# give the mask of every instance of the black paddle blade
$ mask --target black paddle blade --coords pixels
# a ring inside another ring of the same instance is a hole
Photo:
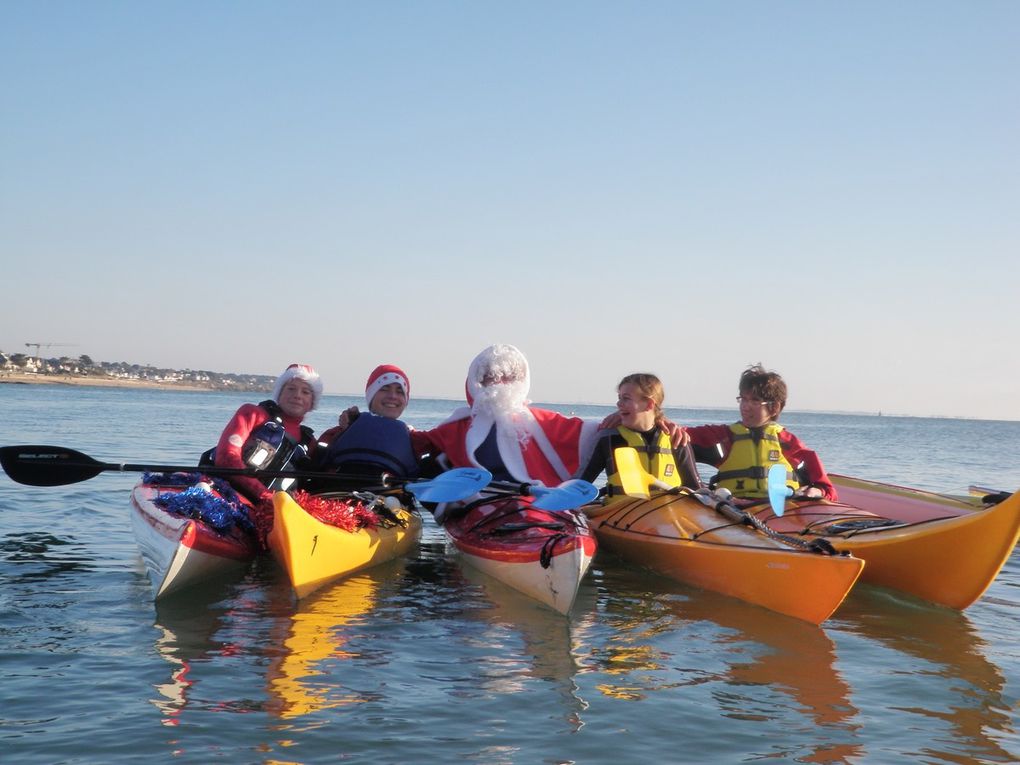
[[[0,465],[12,480],[22,484],[36,486],[55,486],[71,484],[89,479],[103,471],[107,466],[82,453],[61,447],[38,445],[17,445],[0,447]]]

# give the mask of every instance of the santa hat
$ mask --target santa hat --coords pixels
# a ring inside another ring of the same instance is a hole
[[[410,399],[410,388],[407,376],[400,368],[394,365],[379,365],[370,375],[366,384],[365,394],[367,403],[370,407],[373,398],[383,386],[395,383],[399,384],[408,400]]]
[[[273,389],[272,398],[279,403],[279,398],[286,383],[293,379],[299,379],[309,384],[313,392],[312,410],[317,407],[323,392],[323,385],[319,375],[311,366],[303,364],[291,364],[277,379]]]

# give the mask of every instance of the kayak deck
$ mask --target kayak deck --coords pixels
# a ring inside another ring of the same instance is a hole
[[[769,507],[756,512],[756,516],[777,532],[794,534],[807,538],[825,538],[836,548],[868,561],[861,581],[904,591],[930,602],[961,610],[973,604],[989,587],[1009,557],[1020,536],[1020,495],[1014,494],[996,505],[982,506],[971,500],[845,476],[833,475],[841,501],[835,504],[823,500],[789,501],[783,516],[777,518]]]
[[[740,599],[818,625],[831,615],[847,595],[864,567],[863,561],[852,556],[819,554],[784,542],[729,519],[691,495],[662,493],[647,499],[628,499],[591,510],[593,526],[601,546],[645,567],[679,581]]]
[[[420,516],[396,502],[390,503],[391,520],[383,520],[379,525],[349,531],[321,521],[302,508],[293,497],[285,492],[276,492],[274,496],[274,524],[268,538],[270,550],[285,570],[298,597],[305,597],[328,583],[409,552],[419,540],[423,528]]]

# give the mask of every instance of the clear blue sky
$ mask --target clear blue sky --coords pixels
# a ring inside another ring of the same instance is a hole
[[[1014,2],[283,2],[55,2],[7,0],[0,7],[0,350],[25,352],[25,342],[74,343],[51,353],[171,367],[274,374],[294,360],[319,367],[329,393],[359,393],[376,363],[399,363],[411,377],[413,395],[458,397],[470,358],[491,342],[515,343],[531,361],[534,400],[612,402],[620,376],[638,370],[660,374],[671,406],[729,406],[742,368],[757,361],[784,374],[791,388],[789,408],[1020,419],[1017,258],[1020,234],[1020,3]]]

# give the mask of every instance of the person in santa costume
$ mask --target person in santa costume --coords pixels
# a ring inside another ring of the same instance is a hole
[[[410,428],[399,419],[408,404],[410,389],[408,376],[398,366],[387,364],[378,366],[370,375],[366,384],[365,394],[368,411],[363,413],[355,406],[344,411],[340,416],[338,425],[324,432],[319,440],[320,454],[316,469],[348,475],[352,480],[351,489],[368,482],[378,484],[381,472],[405,478],[415,478],[419,474],[417,461],[410,441]]]
[[[457,410],[444,422],[429,431],[415,431],[410,435],[418,456],[444,454],[451,467],[479,467],[489,470],[496,479],[555,486],[573,476],[595,442],[598,424],[529,405],[530,375],[528,363],[522,352],[512,345],[498,344],[484,349],[470,364],[466,384],[468,406]]]

